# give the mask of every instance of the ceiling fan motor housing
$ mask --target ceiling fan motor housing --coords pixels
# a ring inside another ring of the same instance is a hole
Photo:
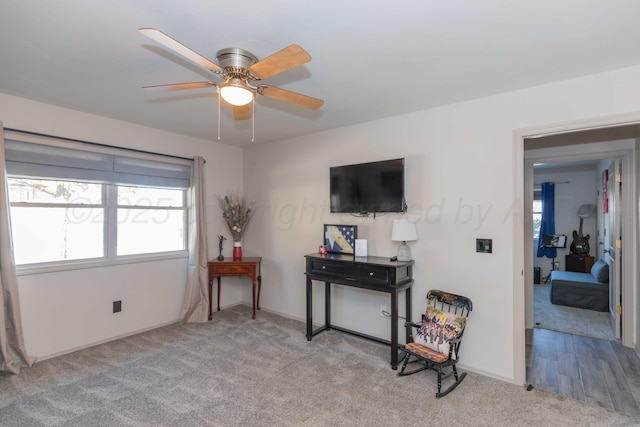
[[[238,48],[227,48],[218,51],[216,55],[217,61],[219,66],[224,69],[247,69],[258,61],[257,57],[248,51]]]

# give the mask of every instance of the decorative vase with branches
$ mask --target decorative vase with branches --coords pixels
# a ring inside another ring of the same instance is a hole
[[[247,202],[245,196],[240,196],[237,192],[218,197],[219,204],[222,211],[223,218],[228,227],[234,241],[233,259],[241,259],[242,249],[241,243],[242,237],[245,232],[253,212],[254,201]]]

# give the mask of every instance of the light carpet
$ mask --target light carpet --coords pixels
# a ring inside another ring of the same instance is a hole
[[[550,301],[550,285],[534,285],[534,323],[535,327],[545,329],[606,340],[614,340],[615,338],[609,319],[609,313],[552,304]]]
[[[530,392],[520,386],[472,373],[449,395],[438,400],[434,396],[436,389],[435,373],[428,371],[407,377],[399,377],[389,368],[389,347],[335,331],[321,333],[310,342],[305,339],[305,323],[262,311],[252,321],[249,307],[236,306],[214,314],[214,320],[203,324],[172,325],[41,362],[17,375],[0,375],[0,425],[7,426],[377,426],[383,425],[528,426],[617,426],[640,425],[639,419],[534,389]]]

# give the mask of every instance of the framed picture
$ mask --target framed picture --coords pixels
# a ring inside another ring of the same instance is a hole
[[[324,243],[329,253],[333,253],[354,254],[355,240],[357,237],[357,225],[344,225],[324,224]]]

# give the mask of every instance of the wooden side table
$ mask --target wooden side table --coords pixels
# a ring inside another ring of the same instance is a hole
[[[215,260],[209,261],[208,265],[209,273],[209,320],[212,320],[212,293],[213,279],[217,277],[218,293],[218,298],[217,311],[220,311],[220,303],[221,277],[241,277],[246,276],[252,280],[252,292],[253,314],[252,318],[256,319],[256,308],[260,311],[259,303],[261,287],[261,275],[260,271],[261,257],[244,257],[239,260],[234,260],[230,258],[226,258],[221,261]],[[258,286],[256,298],[256,282]]]

